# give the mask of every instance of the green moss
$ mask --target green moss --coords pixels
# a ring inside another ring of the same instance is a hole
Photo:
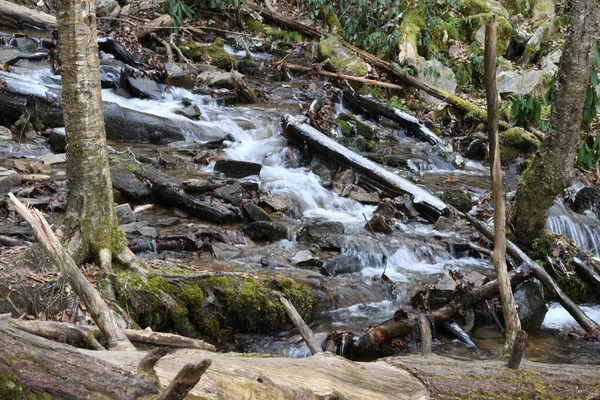
[[[342,38],[346,37],[345,36],[345,33],[339,20],[336,15],[332,12],[329,12],[326,16],[325,20],[330,33],[336,35],[337,35]]]
[[[509,21],[502,16],[496,15],[497,31],[497,55],[502,56],[507,50],[512,38],[512,27]],[[471,29],[471,39],[474,40],[478,31],[485,28],[485,24],[492,19],[493,15],[489,13],[479,13],[468,17],[470,21]],[[479,42],[480,46],[483,43]]]
[[[401,48],[404,49],[406,57],[416,56],[416,54],[412,55],[405,51],[408,49],[412,49],[416,52],[419,34],[426,26],[424,18],[424,3],[420,0],[415,7],[410,8],[405,11],[402,18],[402,22],[398,28],[398,32],[402,38]]]
[[[541,142],[534,135],[524,130],[524,129],[515,127],[500,133],[500,140],[502,148],[501,153],[501,158],[504,163],[517,157],[521,154],[535,153],[541,144]]]
[[[202,62],[208,59],[211,64],[216,66],[221,69],[229,71],[235,63],[235,59],[224,50],[224,40],[218,37],[211,46],[204,46],[194,41],[190,40],[184,44],[180,45],[180,48],[184,54],[198,62]]]
[[[330,37],[319,42],[318,45],[319,58],[322,60],[330,59],[325,66],[332,71],[357,76],[363,76],[367,75],[368,71],[366,63],[359,57],[349,52],[339,41],[335,36],[330,36]]]
[[[461,10],[465,15],[472,15],[484,13],[488,13],[491,11],[491,7],[486,1],[482,0],[463,0]]]
[[[338,124],[343,135],[347,137],[353,135],[352,128],[352,127],[349,122],[346,121],[338,118],[336,121]]]
[[[249,14],[245,14],[242,18],[242,23],[245,29],[255,34],[262,32],[263,28],[263,23],[258,20],[251,15]]]
[[[22,387],[18,383],[18,381],[7,375],[0,372],[0,398],[4,400],[16,400],[21,399],[23,391]]]
[[[300,315],[304,318],[310,317],[312,313],[314,302],[314,297],[311,291],[305,286],[300,284],[289,278],[284,278],[280,283],[282,293],[292,302]]]
[[[289,42],[298,43],[303,41],[304,40],[303,35],[296,31],[283,31],[283,35],[282,40]]]

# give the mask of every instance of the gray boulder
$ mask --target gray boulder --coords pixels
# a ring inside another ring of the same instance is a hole
[[[498,92],[502,95],[514,94],[542,96],[547,92],[547,83],[551,78],[553,76],[546,71],[540,70],[531,70],[529,71],[507,71],[499,73],[497,77],[497,84]]]
[[[439,61],[435,59],[430,60],[426,60],[422,57],[417,57],[417,68],[419,77],[428,84],[441,89],[451,94],[455,94],[457,85],[454,72]],[[443,101],[423,92],[422,93],[427,101],[433,104],[441,104]]]
[[[229,72],[219,71],[204,71],[197,76],[197,81],[203,82],[208,86],[212,88],[237,89],[240,85],[240,83],[244,76],[236,71]]]
[[[526,330],[533,329],[539,329],[541,326],[547,311],[547,307],[543,298],[540,283],[533,281],[527,281],[517,288],[514,294],[515,303],[518,307],[518,311],[521,322],[522,328]]]
[[[256,221],[242,228],[242,230],[251,240],[259,242],[271,242],[286,239],[288,235],[288,229],[286,225],[282,223],[276,222],[273,223],[264,221]]]

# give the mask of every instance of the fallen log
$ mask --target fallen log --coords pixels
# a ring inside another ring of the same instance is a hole
[[[302,317],[298,313],[292,303],[281,293],[277,293],[280,301],[283,306],[286,313],[294,325],[298,330],[313,355],[322,352],[322,347],[317,341],[312,331],[304,321]]]
[[[448,208],[445,203],[424,189],[389,171],[369,160],[351,151],[323,134],[307,124],[286,113],[282,118],[282,123],[284,134],[287,138],[303,147],[307,146],[338,165],[347,165],[379,186],[393,197],[404,195],[411,196],[416,209],[428,220],[435,221],[442,215],[447,214]]]
[[[349,103],[354,110],[362,114],[367,114],[371,113],[382,116],[396,122],[406,129],[409,136],[417,137],[434,145],[440,142],[439,137],[426,127],[422,121],[411,115],[400,110],[379,102],[372,98],[345,90],[343,97],[345,101]]]
[[[26,321],[11,319],[2,321],[9,326],[16,328],[35,335],[58,341],[66,341],[85,348],[91,344],[92,339],[98,339],[102,338],[102,332],[95,326],[85,326],[59,322],[47,321]],[[140,343],[181,348],[189,348],[210,351],[216,351],[215,346],[200,340],[174,334],[142,330],[124,329],[124,332],[130,341]]]
[[[455,321],[451,322],[447,320],[442,321],[442,326],[455,337],[459,340],[464,343],[467,348],[472,349],[479,351],[476,345],[468,335]]]
[[[50,226],[38,210],[34,209],[30,212],[13,194],[8,193],[9,202],[21,216],[33,229],[38,242],[72,288],[83,301],[92,317],[107,340],[109,349],[114,350],[136,350],[118,326],[112,311],[100,295],[83,274],[55,235]]]
[[[54,16],[4,0],[0,0],[0,26],[2,27],[16,29],[29,29],[42,30],[48,32],[53,31],[57,26],[56,19]]]
[[[179,182],[151,166],[139,164],[136,161],[119,154],[111,154],[111,163],[125,165],[128,170],[139,179],[150,182],[153,195],[157,198],[158,202],[170,207],[177,207],[190,214],[204,220],[222,224],[236,220],[241,219],[240,215],[235,208],[227,204],[222,203],[209,197],[199,198],[186,193],[182,188]]]
[[[137,33],[137,38],[140,39],[149,34],[166,28],[171,29],[173,28],[173,21],[171,16],[167,14],[164,14],[160,16],[140,26],[140,27]]]
[[[600,275],[595,271],[593,267],[587,264],[583,261],[576,257],[572,261],[572,262],[578,275],[593,288],[596,293],[600,294]]]
[[[513,243],[507,239],[506,246],[507,253],[519,262],[525,264],[531,269],[533,274],[544,286],[559,302],[579,324],[587,334],[593,337],[600,337],[600,326],[583,312],[576,303],[565,294],[546,271],[530,258]],[[455,211],[458,215],[464,218],[468,221],[492,243],[494,239],[494,235],[492,231],[488,226],[471,215],[462,213],[456,210]]]
[[[375,355],[379,354],[381,350],[381,346],[396,338],[405,336],[414,331],[416,318],[412,315],[408,313],[408,318],[393,320],[371,328],[355,342],[354,353],[361,355]],[[494,280],[479,287],[463,293],[457,300],[431,312],[430,317],[436,325],[447,320],[460,310],[466,310],[488,299],[498,296],[499,292],[498,280]],[[524,264],[509,274],[511,284],[513,287],[526,280],[531,278],[531,268]]]

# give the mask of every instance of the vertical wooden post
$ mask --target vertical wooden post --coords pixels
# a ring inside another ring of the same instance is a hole
[[[506,337],[504,355],[511,354],[517,333],[521,330],[521,326],[508,276],[506,261],[506,234],[505,230],[506,216],[506,206],[505,195],[503,187],[498,132],[498,96],[496,84],[496,22],[493,18],[486,25],[484,57],[485,69],[485,83],[487,102],[488,126],[488,133],[490,149],[492,191],[494,210],[494,245],[492,260],[498,280],[506,331]]]

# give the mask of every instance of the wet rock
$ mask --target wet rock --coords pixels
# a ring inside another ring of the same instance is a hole
[[[151,189],[135,177],[135,176],[132,172],[128,170],[126,166],[121,164],[116,164],[111,167],[111,173],[113,185],[113,188],[117,190],[128,199],[135,201],[143,201],[150,197],[152,193]]]
[[[199,164],[203,165],[207,165],[211,163],[217,156],[216,152],[210,151],[206,151],[202,152],[193,158],[193,162]]]
[[[136,219],[132,209],[128,203],[116,205],[115,210],[119,225],[129,224],[135,222]]]
[[[462,212],[465,213],[471,210],[472,206],[472,201],[469,195],[463,190],[459,188],[447,188],[442,194],[441,199],[450,205]]]
[[[8,170],[5,168],[0,167],[0,191],[5,193],[9,191],[13,187],[17,186],[21,184],[21,179],[19,175],[16,171],[12,170]]]
[[[541,326],[547,311],[545,301],[542,295],[540,284],[537,282],[529,281],[524,283],[515,291],[514,296],[515,302],[518,307],[518,311],[521,322],[522,328],[526,330],[533,329],[539,329]]]
[[[455,280],[451,277],[449,273],[446,273],[439,277],[435,284],[434,290],[430,290],[429,300],[432,307],[436,308],[443,305],[447,303],[450,298],[454,293],[456,288],[456,284]]]
[[[166,82],[167,85],[186,88],[190,89],[195,86],[195,75],[197,71],[190,71],[190,67],[188,66],[183,67],[178,64],[172,63],[165,64]]]
[[[197,82],[203,82],[208,86],[212,88],[220,88],[234,90],[238,88],[244,76],[236,71],[229,72],[219,71],[206,71],[201,73],[197,77]]]
[[[361,259],[357,255],[351,254],[341,254],[330,259],[324,262],[320,269],[322,274],[328,276],[334,276],[342,274],[360,272],[363,268]]]
[[[386,218],[391,219],[397,219],[401,220],[405,218],[407,211],[405,205],[405,199],[402,195],[393,199],[387,198],[382,199],[379,203],[377,208],[374,213],[381,215]]]
[[[330,37],[318,43],[319,60],[322,61],[329,59],[325,66],[329,70],[349,75],[360,76],[366,76],[368,72],[368,66],[362,59],[342,45],[338,39],[334,36],[330,36]]]
[[[48,135],[46,141],[54,153],[66,153],[66,139],[65,128],[55,128],[47,131]]]
[[[244,191],[242,187],[241,183],[236,181],[235,183],[221,187],[213,191],[216,197],[223,199],[236,206],[240,205],[244,198]]]
[[[350,198],[364,204],[377,204],[380,202],[380,198],[378,193],[368,193],[352,192],[354,193],[350,193]]]
[[[236,178],[241,178],[252,175],[259,175],[262,168],[262,164],[244,161],[230,160],[220,159],[216,161],[215,168],[214,166],[215,171],[221,172],[228,176]]]
[[[243,231],[251,240],[259,242],[268,242],[281,240],[287,238],[288,232],[287,226],[282,223],[276,222],[256,221],[242,228]]]
[[[386,218],[379,214],[374,214],[370,221],[366,225],[365,223],[364,229],[371,230],[375,232],[385,233],[388,234],[393,232],[393,226]]]
[[[242,178],[239,181],[246,192],[255,192],[259,190],[260,188],[260,179],[258,176],[254,175]]]
[[[43,156],[42,156],[41,160],[44,164],[49,165],[53,165],[66,163],[66,153],[56,154],[49,153]]]
[[[119,228],[126,233],[133,234],[138,234],[146,237],[153,238],[158,237],[157,230],[153,228],[145,225],[145,223],[138,222],[128,223],[130,224],[119,225]]]
[[[354,184],[356,182],[357,178],[356,173],[351,169],[347,169],[345,170],[340,172],[336,174],[335,179],[337,184],[338,183],[344,185]]]
[[[201,118],[202,114],[201,110],[197,104],[194,104],[187,107],[179,109],[172,111],[176,114],[181,115],[193,120],[198,120]]]
[[[12,133],[9,128],[8,128],[4,126],[0,126],[0,140],[12,140]]]
[[[14,48],[10,48],[0,47],[0,64],[10,64],[14,62],[19,59],[20,50]]]
[[[485,159],[488,150],[487,145],[483,140],[479,139],[475,139],[470,142],[465,153],[465,157],[473,160],[480,161]]]
[[[276,212],[283,212],[287,211],[289,207],[285,201],[281,198],[274,195],[269,195],[261,197],[259,205],[267,207]]]
[[[240,252],[238,248],[232,245],[220,242],[214,242],[211,246],[212,252],[216,259],[225,261],[233,258],[237,256]]]
[[[293,257],[290,260],[291,263],[297,266],[306,266],[313,265],[318,259],[318,257],[313,256],[313,254],[310,250],[306,249],[307,250],[301,250],[295,253]]]
[[[246,203],[243,207],[250,220],[254,222],[260,221],[271,222],[271,218],[268,213],[258,206],[252,203]]]
[[[121,79],[121,73],[122,69],[126,64],[116,60],[109,60],[112,61],[116,61],[122,65],[101,64],[105,60],[101,60],[100,71],[100,79],[102,88],[113,88],[113,89],[118,87]]]
[[[142,78],[134,77],[129,75],[124,78],[124,86],[126,89],[132,96],[143,99],[150,99],[157,100],[162,99],[162,92],[157,83],[153,80],[146,78]]]
[[[598,191],[595,185],[589,185],[585,186],[580,182],[578,182],[566,190],[569,196],[570,207],[574,212],[583,213],[587,210],[591,211],[595,214],[597,213],[598,201]]]

